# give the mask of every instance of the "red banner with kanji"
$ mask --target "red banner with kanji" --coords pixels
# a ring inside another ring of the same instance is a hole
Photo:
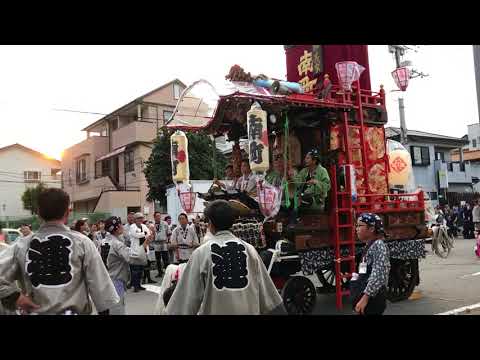
[[[311,91],[315,86],[320,84],[323,80],[323,75],[327,73],[334,84],[338,84],[338,79],[335,67],[336,63],[342,61],[355,61],[366,68],[360,78],[360,84],[362,89],[371,90],[368,56],[368,45],[286,45],[287,80],[300,83],[306,92]]]

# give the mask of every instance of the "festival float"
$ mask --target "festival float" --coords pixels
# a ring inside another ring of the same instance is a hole
[[[307,276],[315,273],[322,285],[321,291],[335,293],[337,308],[342,308],[352,274],[356,271],[364,245],[356,240],[355,219],[362,212],[374,212],[383,219],[390,253],[391,269],[386,295],[391,302],[408,299],[419,282],[418,259],[425,256],[425,239],[428,235],[425,223],[423,191],[410,193],[394,191],[395,186],[406,184],[411,166],[408,156],[400,148],[388,150],[384,129],[387,119],[384,90],[382,86],[377,92],[371,90],[366,46],[305,45],[301,46],[285,46],[287,58],[287,81],[270,78],[264,74],[252,75],[237,65],[233,66],[226,77],[228,81],[224,89],[216,89],[207,80],[198,80],[182,93],[172,117],[166,126],[173,131],[189,131],[202,132],[214,137],[225,136],[234,143],[232,157],[234,170],[239,177],[241,157],[240,139],[248,139],[248,157],[252,170],[258,179],[256,194],[248,194],[235,190],[224,190],[213,186],[207,194],[197,194],[207,201],[222,199],[229,201],[238,211],[238,218],[232,230],[239,237],[255,246],[259,251],[272,250],[271,262],[266,265],[277,287],[281,291],[287,311],[296,314],[312,313],[316,303],[317,290]],[[302,208],[297,189],[303,185],[295,182],[289,174],[301,165],[306,152],[313,147],[319,149],[321,164],[328,172],[332,186],[321,210]],[[275,161],[282,174],[282,186],[274,186],[265,180],[266,173]],[[293,223],[281,208],[295,209],[297,219]]]

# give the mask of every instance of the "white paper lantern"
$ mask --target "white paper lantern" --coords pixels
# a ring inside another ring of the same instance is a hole
[[[267,126],[267,112],[262,110],[258,103],[254,103],[251,108],[247,113],[247,122],[249,157],[250,167],[253,172],[266,172],[269,168],[269,146]]]
[[[180,131],[176,131],[171,137],[171,151],[172,173],[172,177],[174,182],[189,182],[189,167],[188,144],[188,140],[184,132]]]
[[[389,176],[389,184],[392,186],[400,185],[406,187],[408,184],[410,176],[412,172],[412,166],[411,161],[410,154],[407,150],[401,149],[395,149],[389,153],[389,165],[390,169]]]

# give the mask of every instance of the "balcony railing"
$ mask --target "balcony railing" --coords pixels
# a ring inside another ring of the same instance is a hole
[[[90,177],[88,176],[83,176],[85,177],[79,176],[77,176],[76,179],[76,184],[80,185],[83,184],[88,183],[90,181]]]
[[[152,122],[140,121],[135,121],[112,132],[112,149],[117,149],[121,147],[138,141],[145,142],[150,142],[155,138],[156,134],[156,124]]]
[[[141,190],[139,186],[125,186],[119,185],[118,187],[112,186],[104,187],[102,188],[102,192],[119,191],[139,191]]]

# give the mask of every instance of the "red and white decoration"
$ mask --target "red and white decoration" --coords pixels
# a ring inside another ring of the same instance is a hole
[[[281,188],[276,187],[267,183],[263,181],[259,181],[257,184],[257,189],[258,201],[260,209],[263,215],[267,218],[271,218],[277,215],[280,209],[282,193]]]
[[[344,62],[339,62],[335,64],[335,66],[337,73],[340,85],[344,91],[352,91],[352,83],[359,80],[360,76],[365,69],[365,68],[354,61],[342,61]]]
[[[406,91],[407,88],[409,83],[409,80],[411,76],[410,70],[406,67],[401,67],[396,69],[391,73],[398,88],[402,91]]]
[[[186,184],[179,184],[177,187],[178,194],[181,206],[186,213],[192,213],[195,207],[196,197],[196,192],[193,192],[193,190],[191,186]]]

